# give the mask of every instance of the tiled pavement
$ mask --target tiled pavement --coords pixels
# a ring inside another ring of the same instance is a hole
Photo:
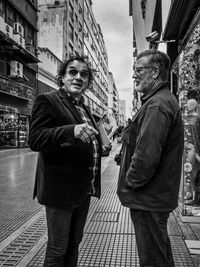
[[[28,150],[23,151],[0,152],[0,180],[1,184],[0,191],[0,242],[0,266],[42,266],[45,251],[46,241],[46,226],[44,208],[31,199],[36,158],[36,154]],[[102,196],[100,200],[93,198],[91,204],[85,229],[84,237],[80,247],[79,267],[128,267],[139,266],[134,231],[129,216],[129,210],[121,206],[116,194],[117,179],[119,167],[114,163],[113,159],[116,152],[120,149],[120,145],[114,144],[112,152],[108,158],[103,158],[102,165]],[[194,266],[192,259],[182,237],[181,232],[172,230],[170,229],[170,235],[176,267],[190,267]],[[170,221],[170,227],[175,224],[174,218],[172,214]]]

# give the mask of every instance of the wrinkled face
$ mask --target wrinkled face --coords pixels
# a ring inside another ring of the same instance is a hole
[[[89,83],[89,74],[87,66],[85,63],[77,60],[74,60],[68,64],[65,75],[64,75],[62,80],[64,84],[63,86],[67,92],[69,92],[72,96],[77,97],[81,95],[88,87]]]
[[[153,65],[152,67],[149,63],[149,58],[144,56],[144,57],[139,58],[136,63],[134,72],[132,77],[135,79],[136,89],[138,92],[143,93],[147,92],[154,82],[153,75]]]

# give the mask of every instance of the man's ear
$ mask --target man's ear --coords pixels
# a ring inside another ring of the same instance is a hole
[[[159,69],[160,68],[157,67],[153,68],[153,77],[154,79],[158,78],[159,74]]]

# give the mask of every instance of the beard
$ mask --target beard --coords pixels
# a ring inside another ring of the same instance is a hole
[[[145,95],[150,91],[153,86],[155,82],[154,80],[150,79],[146,79],[142,80],[138,82],[136,82],[135,90],[138,92],[143,94],[144,95]]]

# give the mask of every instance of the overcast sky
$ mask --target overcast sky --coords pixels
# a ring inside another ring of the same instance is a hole
[[[132,96],[132,50],[133,34],[132,19],[129,15],[129,0],[92,0],[93,5],[92,7],[96,20],[96,22],[100,24],[103,34],[106,47],[108,54],[108,59],[109,69],[113,74],[116,86],[119,92],[120,98],[126,100],[127,110],[127,114],[128,118],[130,115]]]

